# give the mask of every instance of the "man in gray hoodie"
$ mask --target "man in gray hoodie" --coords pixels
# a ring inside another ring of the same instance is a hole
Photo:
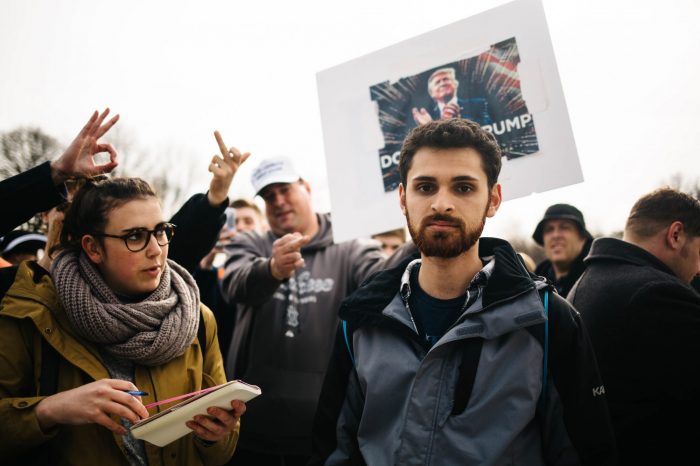
[[[249,233],[237,235],[227,250],[228,256],[223,283],[223,295],[239,304],[226,370],[229,378],[241,378],[262,388],[264,395],[252,403],[234,458],[235,464],[305,464],[310,454],[312,420],[338,325],[337,311],[343,298],[356,289],[371,272],[381,267],[384,261],[378,242],[355,240],[334,245],[330,214],[316,214],[312,209],[310,184],[299,176],[287,158],[263,160],[251,175],[253,187],[264,200],[270,231],[264,235]]]

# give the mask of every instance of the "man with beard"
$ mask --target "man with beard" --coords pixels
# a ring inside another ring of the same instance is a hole
[[[511,246],[503,240],[480,237],[486,218],[494,216],[501,202],[501,187],[497,180],[501,165],[501,152],[493,136],[469,120],[455,119],[428,123],[413,130],[403,144],[400,162],[400,205],[421,258],[408,258],[396,267],[377,274],[343,302],[340,311],[342,323],[326,377],[314,426],[314,463],[387,465],[402,464],[512,464],[533,465],[556,464],[607,464],[614,461],[614,444],[603,387],[589,341],[576,311],[543,280],[531,277]]]

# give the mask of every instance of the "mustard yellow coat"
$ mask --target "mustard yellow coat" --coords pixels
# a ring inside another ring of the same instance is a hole
[[[28,464],[37,452],[49,453],[48,457],[57,464],[110,466],[128,464],[123,449],[122,437],[97,424],[59,426],[47,434],[40,430],[35,414],[35,407],[44,398],[38,396],[41,361],[41,339],[45,338],[60,355],[58,374],[58,391],[64,391],[101,379],[110,377],[94,345],[85,341],[73,332],[58,298],[51,278],[48,274],[39,272],[38,265],[24,262],[19,268],[15,282],[0,305],[0,457],[3,463]],[[135,385],[150,395],[143,397],[144,404],[220,384],[226,381],[216,334],[216,323],[211,311],[202,305],[207,338],[206,353],[204,361],[197,337],[183,355],[163,365],[156,367],[135,366]],[[161,449],[145,442],[149,465],[214,465],[226,463],[232,455],[238,438],[239,425],[234,432],[210,446],[200,443],[190,434]]]

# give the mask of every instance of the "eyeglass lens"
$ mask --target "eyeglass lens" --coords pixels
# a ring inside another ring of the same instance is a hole
[[[164,246],[168,244],[173,236],[174,230],[170,225],[163,225],[152,231],[144,230],[137,230],[129,234],[126,238],[127,247],[134,252],[145,248],[150,238],[151,234],[153,234],[157,242],[160,246]]]

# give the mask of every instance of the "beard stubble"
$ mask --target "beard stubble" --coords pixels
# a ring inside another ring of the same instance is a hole
[[[466,252],[474,246],[479,239],[484,229],[486,215],[490,202],[490,197],[479,223],[468,230],[463,219],[446,214],[436,214],[422,218],[418,231],[413,226],[407,210],[406,215],[409,232],[414,242],[423,255],[429,257],[451,258],[456,257]],[[448,231],[428,232],[429,223],[437,221],[449,222],[456,227],[454,231]]]

